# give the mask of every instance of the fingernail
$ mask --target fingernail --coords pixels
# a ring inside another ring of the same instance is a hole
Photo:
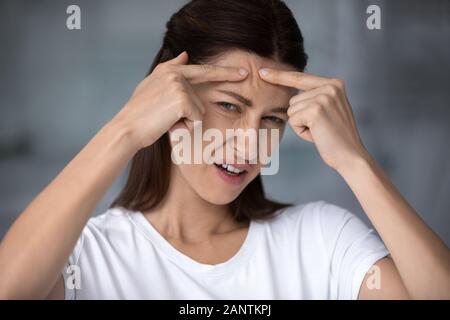
[[[261,76],[265,76],[268,75],[269,71],[268,69],[264,68],[262,69],[260,69],[259,72]]]
[[[243,76],[247,76],[248,75],[248,71],[246,69],[242,68],[240,68],[239,73]]]

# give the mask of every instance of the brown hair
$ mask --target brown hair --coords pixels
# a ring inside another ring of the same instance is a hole
[[[184,51],[188,51],[189,63],[196,64],[206,63],[218,57],[228,49],[238,49],[254,53],[292,66],[300,71],[304,71],[307,61],[307,56],[304,50],[302,34],[290,10],[281,0],[193,0],[184,6],[170,18],[166,25],[166,31],[162,46],[155,57],[148,74],[150,74],[158,64],[174,58]],[[171,159],[170,155],[171,149],[167,132],[157,141],[150,146],[142,149],[135,154],[132,160],[127,183],[110,207],[119,206],[135,211],[143,211],[153,209],[164,199],[169,186]],[[230,203],[230,208],[236,221],[268,218],[277,210],[289,205],[269,200],[265,196],[260,174],[242,192],[235,200]]]

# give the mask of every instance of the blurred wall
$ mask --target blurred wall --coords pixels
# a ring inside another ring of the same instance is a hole
[[[2,0],[0,7],[0,238],[15,218],[89,140],[123,105],[140,79],[144,76],[160,45],[166,20],[187,1],[152,1],[22,1]],[[333,1],[321,0],[285,1],[295,14],[306,41],[306,49],[310,58],[307,71],[325,76],[339,77],[345,80],[348,94],[365,144],[403,194],[438,234],[450,245],[450,166],[448,141],[450,137],[450,90],[450,1],[371,1],[351,0]],[[264,178],[267,193],[278,200],[300,202],[323,199],[348,208],[368,222],[355,198],[343,180],[323,163],[312,145],[298,138],[289,130],[282,143],[279,175]],[[81,6],[82,30],[69,32],[66,27],[66,9],[71,3]],[[366,7],[374,3],[381,7],[382,30],[366,29]],[[94,213],[102,213],[120,189],[126,176],[122,175],[108,192]]]

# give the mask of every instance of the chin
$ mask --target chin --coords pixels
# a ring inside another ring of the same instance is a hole
[[[238,175],[226,172],[226,170],[216,164],[209,164],[201,168],[186,166],[180,172],[186,182],[197,194],[201,198],[207,202],[216,205],[225,205],[229,204],[235,200],[252,180],[257,176],[258,172],[257,168],[253,168],[253,170]],[[195,173],[193,172],[193,168],[195,168]]]
[[[222,188],[215,188],[215,190],[210,190],[212,189],[207,190],[204,192],[199,192],[200,197],[209,203],[216,205],[226,205],[232,202],[239,196],[240,192],[241,191],[237,192],[236,191],[232,192],[223,190],[220,189]]]
[[[203,199],[208,202],[212,204],[219,205],[225,205],[230,203],[234,201],[242,192],[247,186],[257,175],[257,171],[252,172],[248,172],[245,178],[238,183],[235,181],[229,181],[225,176],[225,180],[217,171],[218,169],[214,165],[210,165],[208,169],[208,176],[204,178],[204,181],[209,181],[209,183],[205,183],[197,188],[197,194]]]

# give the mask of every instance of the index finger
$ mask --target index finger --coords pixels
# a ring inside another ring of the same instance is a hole
[[[259,70],[260,77],[264,80],[270,83],[275,84],[291,87],[302,90],[309,90],[317,88],[330,83],[333,79],[318,76],[307,73],[295,71],[286,71],[269,68],[265,68]]]
[[[245,79],[249,72],[245,68],[231,67],[220,66],[212,64],[187,64],[188,60],[188,53],[185,51],[173,59],[165,62],[182,74],[185,79],[192,83],[197,83],[211,81],[239,81]]]
[[[191,83],[198,83],[210,81],[240,81],[246,78],[248,74],[247,70],[243,68],[233,67],[227,67],[209,64],[203,64],[199,65],[194,64],[190,65],[178,65],[174,67]]]

